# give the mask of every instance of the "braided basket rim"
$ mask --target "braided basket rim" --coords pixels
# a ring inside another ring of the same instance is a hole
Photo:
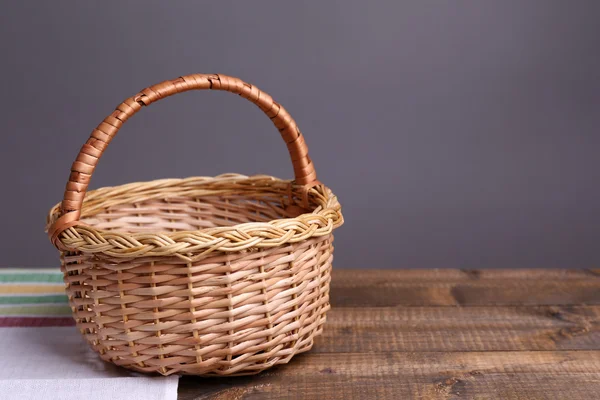
[[[128,232],[98,229],[84,224],[71,227],[62,232],[59,238],[64,247],[71,251],[100,256],[117,260],[159,256],[165,257],[174,256],[187,261],[193,261],[216,251],[225,252],[237,252],[253,248],[270,248],[303,241],[311,238],[329,235],[344,222],[337,196],[326,185],[320,184],[309,189],[307,194],[310,205],[315,206],[313,211],[304,213],[292,218],[282,218],[264,222],[252,222],[194,230],[154,232]],[[297,207],[302,201],[293,180],[285,180],[267,175],[247,175],[229,173],[210,177],[205,176],[156,180],[130,183],[116,186],[104,187],[87,192],[83,204],[82,217],[90,216],[108,206],[158,198],[169,198],[164,193],[169,192],[173,195],[201,196],[262,192],[291,196]],[[53,224],[60,215],[60,202],[51,209],[47,218],[47,227]]]

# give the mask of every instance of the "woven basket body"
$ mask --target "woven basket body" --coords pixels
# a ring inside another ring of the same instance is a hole
[[[154,100],[185,90],[214,87],[215,82],[240,85],[239,80],[221,75],[194,75],[154,86],[127,100],[96,129],[75,162],[63,201],[51,210],[48,222],[48,234],[60,251],[67,292],[78,328],[102,359],[130,369],[164,374],[233,375],[256,373],[277,364],[288,362],[293,355],[311,349],[315,336],[321,333],[329,303],[329,287],[333,247],[332,230],[343,223],[339,202],[331,190],[317,181],[301,135],[294,122],[295,137],[285,137],[291,118],[279,129],[289,146],[301,142],[302,150],[290,149],[296,178],[293,182],[266,176],[223,175],[213,178],[172,179],[132,184],[86,192],[90,177],[101,154],[122,123],[137,110],[127,114],[123,104],[133,101],[141,106],[150,102],[144,93],[159,93]],[[275,106],[260,104],[260,99],[237,93],[257,103],[266,113]],[[249,94],[259,90],[242,82]],[[272,119],[277,127],[280,112]],[[303,153],[303,164],[297,163]]]

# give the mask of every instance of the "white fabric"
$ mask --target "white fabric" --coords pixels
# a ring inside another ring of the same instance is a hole
[[[178,377],[159,377],[137,374],[104,362],[91,350],[74,327],[12,327],[0,329],[0,398],[4,400],[18,399],[23,400],[35,399],[88,400],[176,400]]]

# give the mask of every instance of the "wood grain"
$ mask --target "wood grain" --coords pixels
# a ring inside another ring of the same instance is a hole
[[[317,340],[312,353],[335,352],[361,352],[414,351],[480,351],[567,350],[600,349],[600,306],[579,306],[489,307],[409,307],[387,308],[333,308],[329,313],[323,334]]]
[[[451,270],[334,270],[331,291],[331,303],[335,307],[423,306],[432,305],[442,306],[473,305],[558,305],[600,304],[600,276],[593,271],[571,270],[495,270],[473,271]]]
[[[418,353],[369,353],[363,354],[347,353],[302,355],[286,366],[281,366],[257,376],[234,378],[183,378],[180,383],[180,398],[185,400],[200,399],[416,399],[596,399],[600,378],[600,351],[560,352],[498,352]],[[202,387],[202,394],[194,393],[197,387]]]
[[[458,269],[345,269],[333,268],[334,280],[332,284],[345,286],[349,284],[376,282],[385,280],[397,282],[402,281],[414,282],[455,280],[460,281],[485,280],[532,280],[536,281],[543,280],[555,281],[556,280],[567,281],[587,280],[591,278],[600,278],[600,270],[589,269],[585,270],[579,269],[488,269],[480,270]]]
[[[600,273],[596,270],[537,270],[335,270],[332,282],[331,301],[333,306],[323,333],[310,352],[296,357],[287,365],[280,366],[256,376],[232,378],[181,378],[179,393],[180,399],[434,399],[548,399],[589,400],[600,399]]]

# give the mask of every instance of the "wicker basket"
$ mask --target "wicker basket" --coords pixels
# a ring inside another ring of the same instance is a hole
[[[126,100],[94,130],[73,164],[63,200],[50,211],[47,234],[60,251],[66,289],[77,327],[102,359],[133,370],[163,374],[236,375],[257,373],[276,364],[287,363],[293,355],[311,349],[315,336],[320,335],[329,307],[329,286],[333,247],[332,231],[343,223],[340,205],[332,192],[318,181],[303,138],[296,124],[285,109],[256,87],[229,76],[196,74],[155,85]],[[256,104],[274,123],[289,148],[296,180],[290,181],[267,176],[222,175],[218,176],[160,180],[99,189],[86,193],[91,176],[100,157],[123,123],[143,107],[159,99],[193,89],[223,90],[238,94]]]

